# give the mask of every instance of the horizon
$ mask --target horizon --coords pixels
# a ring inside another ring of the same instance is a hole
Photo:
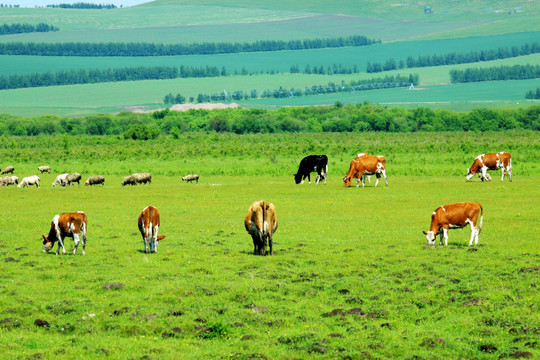
[[[82,3],[99,4],[108,5],[112,4],[118,7],[126,7],[138,5],[149,2],[151,2],[154,0],[0,0],[0,4],[7,5],[17,5],[26,8],[45,7],[49,5],[67,4]]]

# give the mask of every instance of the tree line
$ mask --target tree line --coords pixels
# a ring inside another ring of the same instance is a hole
[[[526,93],[525,98],[528,99],[540,99],[540,88],[537,88],[536,91],[531,90]]]
[[[5,35],[27,33],[40,32],[44,32],[59,31],[59,28],[55,27],[55,26],[44,23],[40,23],[36,25],[25,23],[17,23],[13,24],[4,24],[0,25],[0,35]]]
[[[499,48],[496,50],[489,50],[475,51],[467,53],[458,53],[454,52],[442,55],[433,55],[421,56],[414,58],[410,56],[404,62],[403,60],[397,61],[393,58],[389,59],[384,63],[372,63],[368,62],[366,70],[369,73],[373,73],[406,68],[423,67],[450,65],[469,63],[473,63],[483,61],[489,61],[540,53],[540,43],[535,42],[525,44],[520,47],[514,46],[511,48]]]
[[[95,4],[91,3],[77,2],[79,3],[67,4],[66,3],[56,4],[46,5],[47,8],[52,8],[73,9],[113,9],[117,8],[117,6],[113,4]]]
[[[332,82],[325,85],[315,85],[311,87],[301,88],[297,89],[293,88],[289,89],[280,88],[271,90],[264,90],[260,95],[261,98],[291,98],[295,97],[335,93],[346,92],[352,92],[368,90],[402,87],[408,87],[412,83],[418,84],[419,79],[418,74],[412,74],[408,76],[386,76],[382,78],[376,78],[353,81],[346,83],[343,80],[341,84],[336,84]],[[219,93],[207,94],[198,94],[196,102],[201,103],[214,101],[227,102],[234,100],[246,100],[252,98],[258,98],[259,94],[256,90],[246,91],[239,90],[235,91],[224,91]]]
[[[373,40],[363,36],[356,35],[347,37],[311,39],[286,41],[276,40],[262,40],[249,43],[212,42],[183,44],[131,43],[114,42],[104,43],[73,42],[57,43],[33,43],[13,42],[0,44],[0,55],[23,55],[46,56],[79,56],[98,57],[119,56],[123,57],[140,56],[163,56],[186,55],[204,55],[249,52],[259,52],[332,48],[351,46],[363,46],[380,43],[380,40]]]
[[[525,65],[504,66],[481,68],[470,68],[463,70],[450,70],[450,78],[452,83],[462,83],[486,81],[509,80],[520,80],[540,78],[540,65],[532,65],[529,64]]]
[[[341,64],[334,64],[331,66],[326,66],[326,67],[322,65],[318,66],[312,66],[307,64],[302,71],[298,65],[292,65],[290,68],[290,73],[292,74],[296,73],[311,74],[334,75],[335,74],[351,74],[360,72],[357,64],[352,67],[345,67]]]
[[[145,67],[144,66],[112,69],[76,70],[66,70],[53,73],[49,72],[43,73],[34,73],[23,75],[0,76],[0,90],[9,89],[52,86],[96,83],[126,81],[151,80],[197,77],[215,77],[227,74],[224,69],[220,70],[216,67],[211,66],[199,67],[190,67],[182,66],[178,67],[158,66]]]
[[[308,133],[335,132],[365,132],[369,131],[390,132],[447,131],[492,131],[514,129],[540,130],[540,105],[534,105],[526,108],[506,109],[491,109],[481,108],[466,112],[458,112],[442,109],[432,110],[426,107],[408,108],[395,107],[389,108],[368,103],[349,105],[337,103],[333,106],[301,107],[282,108],[278,110],[255,109],[193,110],[183,112],[166,109],[150,114],[123,112],[115,115],[107,114],[99,114],[78,118],[71,118],[48,115],[36,118],[22,118],[0,113],[0,136],[73,135],[118,135],[133,139],[153,138],[159,135],[177,137],[182,133],[197,132],[228,132],[237,134],[299,132]]]

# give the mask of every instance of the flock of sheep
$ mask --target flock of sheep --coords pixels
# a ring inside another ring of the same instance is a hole
[[[2,170],[1,175],[7,175],[0,178],[0,187],[3,186],[16,185],[20,188],[35,185],[38,189],[40,186],[40,178],[36,175],[25,177],[19,183],[19,177],[13,175],[15,168],[12,166],[7,166]],[[53,187],[60,186],[69,186],[74,183],[80,184],[81,177],[81,173],[65,173],[57,176],[52,184]],[[124,177],[121,186],[151,183],[152,174],[146,173],[137,173]],[[101,175],[92,175],[84,183],[85,186],[104,185],[106,179]],[[183,177],[182,181],[190,182],[195,181],[198,183],[199,175],[195,174],[190,174]],[[51,172],[51,166],[39,166],[38,169],[42,174]]]

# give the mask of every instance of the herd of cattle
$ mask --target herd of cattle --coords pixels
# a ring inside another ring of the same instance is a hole
[[[465,202],[440,206],[432,213],[430,231],[424,231],[428,244],[435,245],[436,236],[440,235],[440,244],[448,245],[448,229],[471,226],[471,234],[469,245],[477,244],[483,221],[483,206],[476,202]],[[277,216],[275,206],[271,203],[261,200],[253,203],[249,208],[244,221],[246,230],[251,235],[254,246],[254,255],[265,255],[267,244],[269,247],[269,254],[273,255],[273,242],[272,237],[278,226]],[[87,217],[84,212],[58,214],[54,216],[48,236],[43,236],[43,251],[48,252],[58,240],[57,256],[61,248],[65,255],[64,238],[73,237],[75,245],[73,255],[77,250],[78,244],[82,240],[83,255],[85,254]],[[375,174],[377,178],[376,187],[382,175],[388,187],[385,156],[373,156],[366,153],[359,153],[350,163],[349,171],[343,179],[344,187],[349,187],[353,179],[357,179],[357,188],[361,179],[364,188],[365,178]],[[506,173],[512,182],[511,154],[504,152],[478,155],[467,172],[466,180],[470,180],[476,173],[483,182],[493,180],[486,170],[502,170],[502,182]],[[160,218],[158,209],[152,206],[146,206],[138,217],[138,227],[142,236],[146,252],[157,252],[158,242],[166,236],[158,236]],[[306,177],[311,184],[310,173],[317,172],[316,183],[323,181],[325,185],[328,174],[328,157],[324,155],[310,155],[301,160],[298,171],[294,176],[296,184],[304,183]],[[25,177],[19,184],[17,175],[0,177],[0,187],[16,184],[20,187],[35,185],[39,187],[40,178],[36,175]],[[137,173],[124,177],[121,186],[151,183],[151,173]],[[68,186],[75,182],[79,183],[82,176],[78,173],[57,175],[52,185]],[[104,184],[105,178],[100,175],[92,175],[86,181],[84,185]],[[190,182],[199,180],[198,174],[190,174],[183,177],[182,181]],[[2,169],[1,174],[13,174],[15,169],[12,165]],[[38,171],[51,173],[50,166],[39,166]]]

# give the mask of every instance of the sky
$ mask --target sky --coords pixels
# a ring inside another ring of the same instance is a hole
[[[83,2],[85,3],[106,4],[113,4],[117,6],[131,6],[152,1],[150,0],[0,0],[0,3],[10,5],[20,5],[20,7],[37,7],[35,6],[44,7],[47,5],[59,4],[63,3],[68,4]]]

